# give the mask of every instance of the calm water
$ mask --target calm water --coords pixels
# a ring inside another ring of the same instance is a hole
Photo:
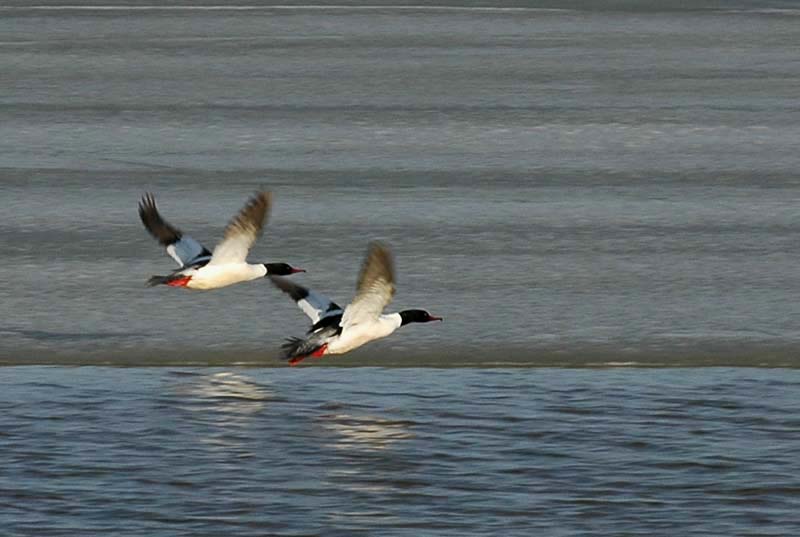
[[[576,370],[572,369],[400,369],[394,368],[222,369],[7,367],[0,378],[0,523],[4,535],[130,535],[165,536],[336,535],[546,536],[577,535],[788,536],[800,533],[799,420],[796,410],[800,371],[742,368]]]
[[[800,135],[800,11],[785,2],[647,2],[558,2],[562,9],[476,9],[470,1],[441,8],[282,6],[221,6],[209,1],[179,7],[126,9],[114,0],[94,9],[77,0],[60,9],[13,0],[0,5],[0,364],[40,364],[0,368],[0,529],[4,535],[214,535],[520,535],[799,535],[798,422]],[[282,339],[305,331],[305,317],[263,280],[205,294],[144,287],[146,279],[173,267],[138,221],[136,203],[151,190],[167,218],[210,247],[250,193],[263,186],[276,195],[272,219],[250,259],[289,262],[310,271],[297,279],[344,304],[349,300],[367,241],[381,238],[394,249],[399,281],[393,309],[421,307],[446,318],[444,324],[413,326],[349,355],[286,370],[274,357]]]
[[[405,328],[402,334],[338,360],[347,364],[541,364],[633,362],[693,365],[701,363],[795,365],[800,336],[797,322],[799,205],[800,73],[795,43],[800,42],[800,11],[757,8],[651,12],[618,10],[257,8],[244,9],[0,8],[0,200],[0,240],[5,254],[0,269],[0,358],[5,362],[229,363],[239,361],[272,364],[280,341],[305,329],[305,319],[284,296],[261,281],[207,294],[144,288],[145,280],[173,266],[138,222],[135,205],[144,191],[154,191],[166,216],[212,248],[229,216],[261,185],[275,192],[276,202],[267,232],[251,254],[253,260],[287,261],[310,270],[300,280],[346,304],[368,239],[384,239],[395,250],[399,282],[394,308],[422,307],[446,318],[445,324]]]

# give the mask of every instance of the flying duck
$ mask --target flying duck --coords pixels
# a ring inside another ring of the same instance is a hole
[[[166,222],[158,212],[153,194],[145,194],[139,204],[139,215],[146,229],[165,247],[167,254],[177,261],[180,267],[167,276],[152,276],[147,283],[151,286],[162,284],[175,287],[203,290],[215,289],[269,275],[287,275],[305,271],[283,263],[250,264],[246,262],[247,254],[261,233],[271,205],[271,193],[262,191],[255,194],[225,228],[223,239],[217,245],[212,253],[197,241]]]
[[[291,338],[282,346],[284,358],[293,366],[310,356],[317,358],[330,354],[343,354],[374,340],[388,336],[401,326],[414,322],[422,323],[444,320],[423,310],[413,309],[384,315],[383,310],[390,302],[395,292],[393,260],[388,247],[374,241],[369,246],[357,283],[357,291],[353,300],[346,308],[342,308],[327,297],[282,278],[269,276],[275,286],[290,296],[311,320],[312,325],[305,338]]]

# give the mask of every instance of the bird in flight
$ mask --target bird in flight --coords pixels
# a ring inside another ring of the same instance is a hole
[[[374,340],[388,336],[400,327],[410,323],[424,323],[444,320],[419,309],[413,309],[384,314],[383,310],[391,301],[395,292],[395,281],[393,260],[389,248],[378,242],[371,242],[358,279],[356,295],[346,308],[342,308],[327,297],[283,278],[269,276],[274,285],[290,296],[310,319],[312,324],[305,338],[290,338],[283,348],[283,358],[288,360],[290,365],[295,365],[310,356],[317,358],[331,354],[343,354]]]
[[[246,261],[247,254],[261,234],[271,206],[271,193],[261,190],[255,194],[225,228],[223,238],[211,252],[196,240],[185,234],[162,218],[156,207],[154,196],[149,193],[143,196],[139,204],[139,215],[146,229],[167,251],[180,267],[167,276],[152,276],[147,283],[151,286],[162,284],[174,287],[202,290],[216,289],[270,275],[288,275],[305,271],[284,263],[265,263],[251,264]]]

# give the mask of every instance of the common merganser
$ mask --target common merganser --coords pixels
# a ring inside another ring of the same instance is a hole
[[[283,263],[250,264],[245,261],[249,251],[261,233],[271,205],[271,196],[269,192],[262,191],[255,194],[225,228],[223,239],[219,242],[212,253],[197,241],[166,222],[158,212],[153,195],[148,192],[139,203],[139,215],[146,229],[166,248],[167,252],[181,267],[166,276],[152,276],[147,283],[151,286],[162,284],[175,287],[203,290],[215,289],[269,275],[287,275],[305,271]]]
[[[328,298],[320,294],[282,278],[270,277],[275,286],[290,296],[311,320],[312,325],[305,338],[291,338],[282,346],[283,356],[293,366],[310,356],[317,358],[330,354],[343,354],[374,340],[388,336],[400,327],[413,322],[423,323],[444,320],[419,309],[406,310],[395,313],[383,314],[383,310],[390,302],[395,292],[393,260],[388,247],[374,241],[369,246],[358,280],[356,294],[352,302],[344,309]]]

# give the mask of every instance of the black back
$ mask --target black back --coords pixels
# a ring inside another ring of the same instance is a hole
[[[340,323],[344,313],[339,313],[337,314],[324,316],[309,329],[308,333],[312,333],[320,331],[326,331],[326,329],[331,329],[331,335],[337,335],[341,334],[342,330]],[[331,305],[335,307],[335,304]],[[335,308],[339,309],[338,306]]]

